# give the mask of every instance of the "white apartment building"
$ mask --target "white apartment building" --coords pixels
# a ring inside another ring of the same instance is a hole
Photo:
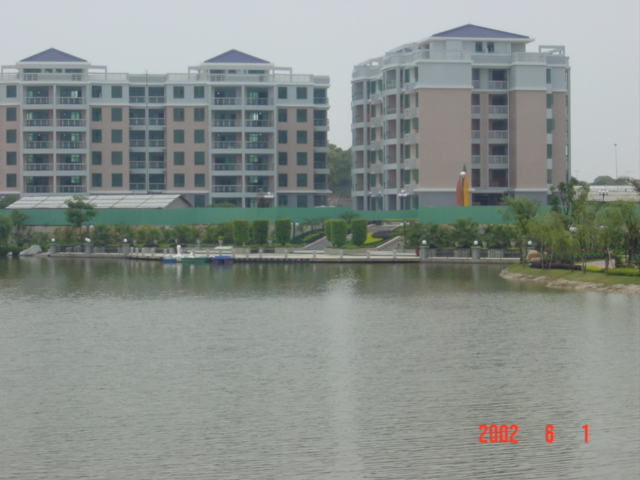
[[[526,47],[534,38],[472,25],[465,25],[394,49],[384,55],[356,65],[352,77],[352,107],[353,207],[359,210],[396,210],[428,206],[456,205],[456,185],[464,168],[470,185],[471,205],[497,205],[504,194],[530,197],[546,205],[551,186],[567,180],[570,170],[570,70],[563,46],[540,46],[537,52],[527,52]]]
[[[85,60],[54,49],[50,49],[0,69],[0,195],[138,194],[157,193],[181,194],[197,207],[219,202],[230,202],[242,207],[269,206],[313,207],[327,204],[328,186],[328,76],[295,75],[290,68],[277,67],[272,63],[235,50],[229,51],[189,68],[187,73],[151,74],[109,73],[106,66],[95,66]]]

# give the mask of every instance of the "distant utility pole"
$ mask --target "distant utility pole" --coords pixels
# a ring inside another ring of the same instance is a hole
[[[618,172],[617,155],[617,145],[618,144],[614,143],[614,147],[615,163],[615,169],[616,177],[614,178],[618,179]]]

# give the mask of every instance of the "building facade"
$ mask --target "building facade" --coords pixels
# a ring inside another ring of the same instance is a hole
[[[285,205],[295,207],[327,205],[328,185],[328,76],[295,75],[290,68],[277,67],[267,61],[233,50],[210,59],[182,74],[143,74],[109,73],[106,68],[51,48],[10,66],[3,66],[0,77],[0,195],[113,194],[180,193],[197,207],[225,201],[241,207]]]
[[[352,113],[353,207],[359,210],[397,210],[428,206],[456,205],[456,186],[464,170],[470,187],[471,205],[496,205],[504,194],[529,197],[546,205],[551,186],[567,180],[570,170],[570,84],[568,59],[562,46],[540,46],[538,52],[526,52],[526,46],[533,38],[471,25],[467,25],[434,35],[424,40],[401,46],[384,55],[355,66],[352,77]]]

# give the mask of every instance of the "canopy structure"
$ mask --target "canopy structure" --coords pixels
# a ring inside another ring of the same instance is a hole
[[[167,209],[188,208],[193,207],[185,198],[177,194],[173,195],[169,194],[148,194],[146,195],[91,195],[86,197],[88,202],[92,204],[98,209]],[[73,198],[72,196],[57,196],[26,196],[21,198],[7,207],[9,209],[62,209],[67,208],[65,202]]]

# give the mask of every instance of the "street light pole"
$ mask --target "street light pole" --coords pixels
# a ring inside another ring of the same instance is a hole
[[[616,181],[618,178],[618,172],[617,153],[617,143],[614,143],[614,147],[615,163],[615,167]]]
[[[602,203],[605,203],[605,196],[608,196],[609,193],[608,190],[604,189],[600,189],[599,191],[599,195],[602,196]]]

